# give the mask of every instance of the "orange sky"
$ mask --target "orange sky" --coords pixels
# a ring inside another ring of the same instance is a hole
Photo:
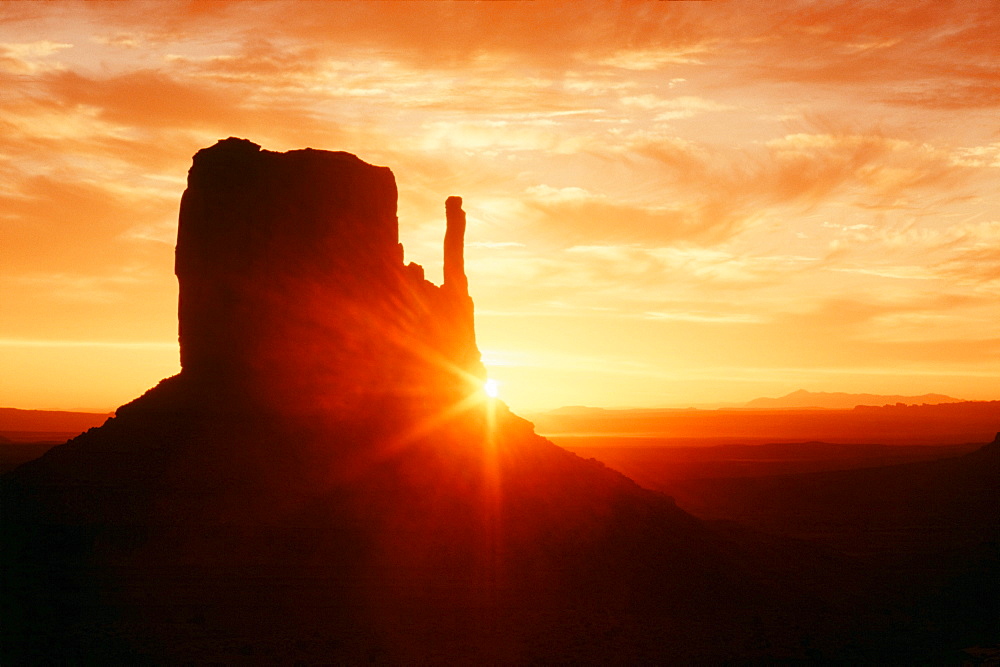
[[[463,195],[469,219],[467,261],[480,345],[503,398],[520,411],[565,405],[654,406],[742,401],[799,389],[904,394],[938,392],[969,399],[1000,399],[1000,20],[995,2],[542,2],[484,3],[0,3],[0,406],[112,409],[178,369],[172,255],[179,199],[193,152],[233,134],[275,151],[306,147],[348,151],[394,170],[399,187],[401,235],[408,256],[439,282],[446,196]]]

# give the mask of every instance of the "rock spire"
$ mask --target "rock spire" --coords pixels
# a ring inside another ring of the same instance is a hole
[[[447,223],[444,246],[443,289],[468,296],[468,284],[464,266],[464,238],[466,226],[466,216],[462,206],[462,197],[452,196],[445,201]]]

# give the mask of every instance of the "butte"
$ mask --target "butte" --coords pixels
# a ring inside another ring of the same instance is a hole
[[[762,571],[760,556],[677,508],[669,497],[641,488],[620,474],[554,446],[496,400],[486,398],[463,259],[464,214],[459,197],[447,199],[443,286],[431,284],[418,264],[405,264],[398,236],[395,176],[350,154],[307,149],[275,154],[247,140],[231,138],[196,153],[181,204],[176,254],[181,371],[117,410],[115,417],[3,477],[5,653],[11,664],[53,663],[304,662],[356,663],[709,662],[773,658],[804,659],[835,646],[848,620]],[[813,556],[785,545],[788,557],[801,565]]]

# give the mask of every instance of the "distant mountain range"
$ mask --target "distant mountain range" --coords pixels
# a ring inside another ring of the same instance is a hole
[[[838,392],[812,392],[804,390],[799,390],[778,398],[757,398],[746,403],[743,407],[757,409],[806,408],[851,409],[859,405],[875,406],[892,405],[899,403],[910,405],[957,403],[965,400],[939,394],[927,394],[916,396],[857,394]]]
[[[0,407],[0,432],[63,432],[75,435],[90,428],[101,426],[114,413],[99,413],[49,410],[28,410],[13,408]]]
[[[896,405],[900,403],[908,405],[931,405],[967,402],[966,399],[931,393],[915,396],[869,394],[870,393],[816,392],[801,389],[780,397],[760,397],[745,403],[718,403],[683,406],[639,408],[606,408],[577,405],[565,406],[550,410],[525,413],[531,416],[541,414],[560,417],[629,412],[638,413],[661,412],[684,410],[775,409],[807,409],[811,408],[834,409],[852,409],[859,405],[870,406]]]

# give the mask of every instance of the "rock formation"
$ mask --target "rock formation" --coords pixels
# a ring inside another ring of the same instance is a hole
[[[858,657],[842,650],[857,619],[839,610],[850,594],[838,562],[805,547],[714,528],[679,510],[668,496],[646,490],[594,460],[584,460],[535,435],[532,425],[478,392],[483,378],[462,254],[465,221],[459,197],[446,201],[445,280],[440,288],[425,280],[418,264],[405,264],[397,236],[396,189],[392,173],[348,154],[311,150],[271,153],[248,141],[230,138],[196,154],[182,203],[176,256],[182,371],[118,410],[114,418],[1,477],[4,662],[12,664],[263,663],[710,663]],[[814,578],[835,582],[836,606],[818,602]],[[781,573],[808,571],[804,583]],[[878,634],[859,629],[860,642]]]
[[[420,266],[404,267],[396,214],[396,186],[392,172],[346,153],[304,149],[281,154],[267,151],[248,141],[230,138],[196,154],[182,202],[176,254],[182,379],[201,389],[205,401],[231,409],[246,402],[274,412],[354,411],[433,394],[469,393],[484,376],[474,338],[473,317],[462,258],[465,225],[460,197],[449,198],[445,250],[445,285],[440,288],[423,279]]]
[[[468,285],[464,267],[464,239],[466,224],[465,214],[462,208],[462,199],[458,197],[449,197],[445,202],[446,210],[447,228],[444,245],[444,255],[443,288],[453,293],[468,296]]]

